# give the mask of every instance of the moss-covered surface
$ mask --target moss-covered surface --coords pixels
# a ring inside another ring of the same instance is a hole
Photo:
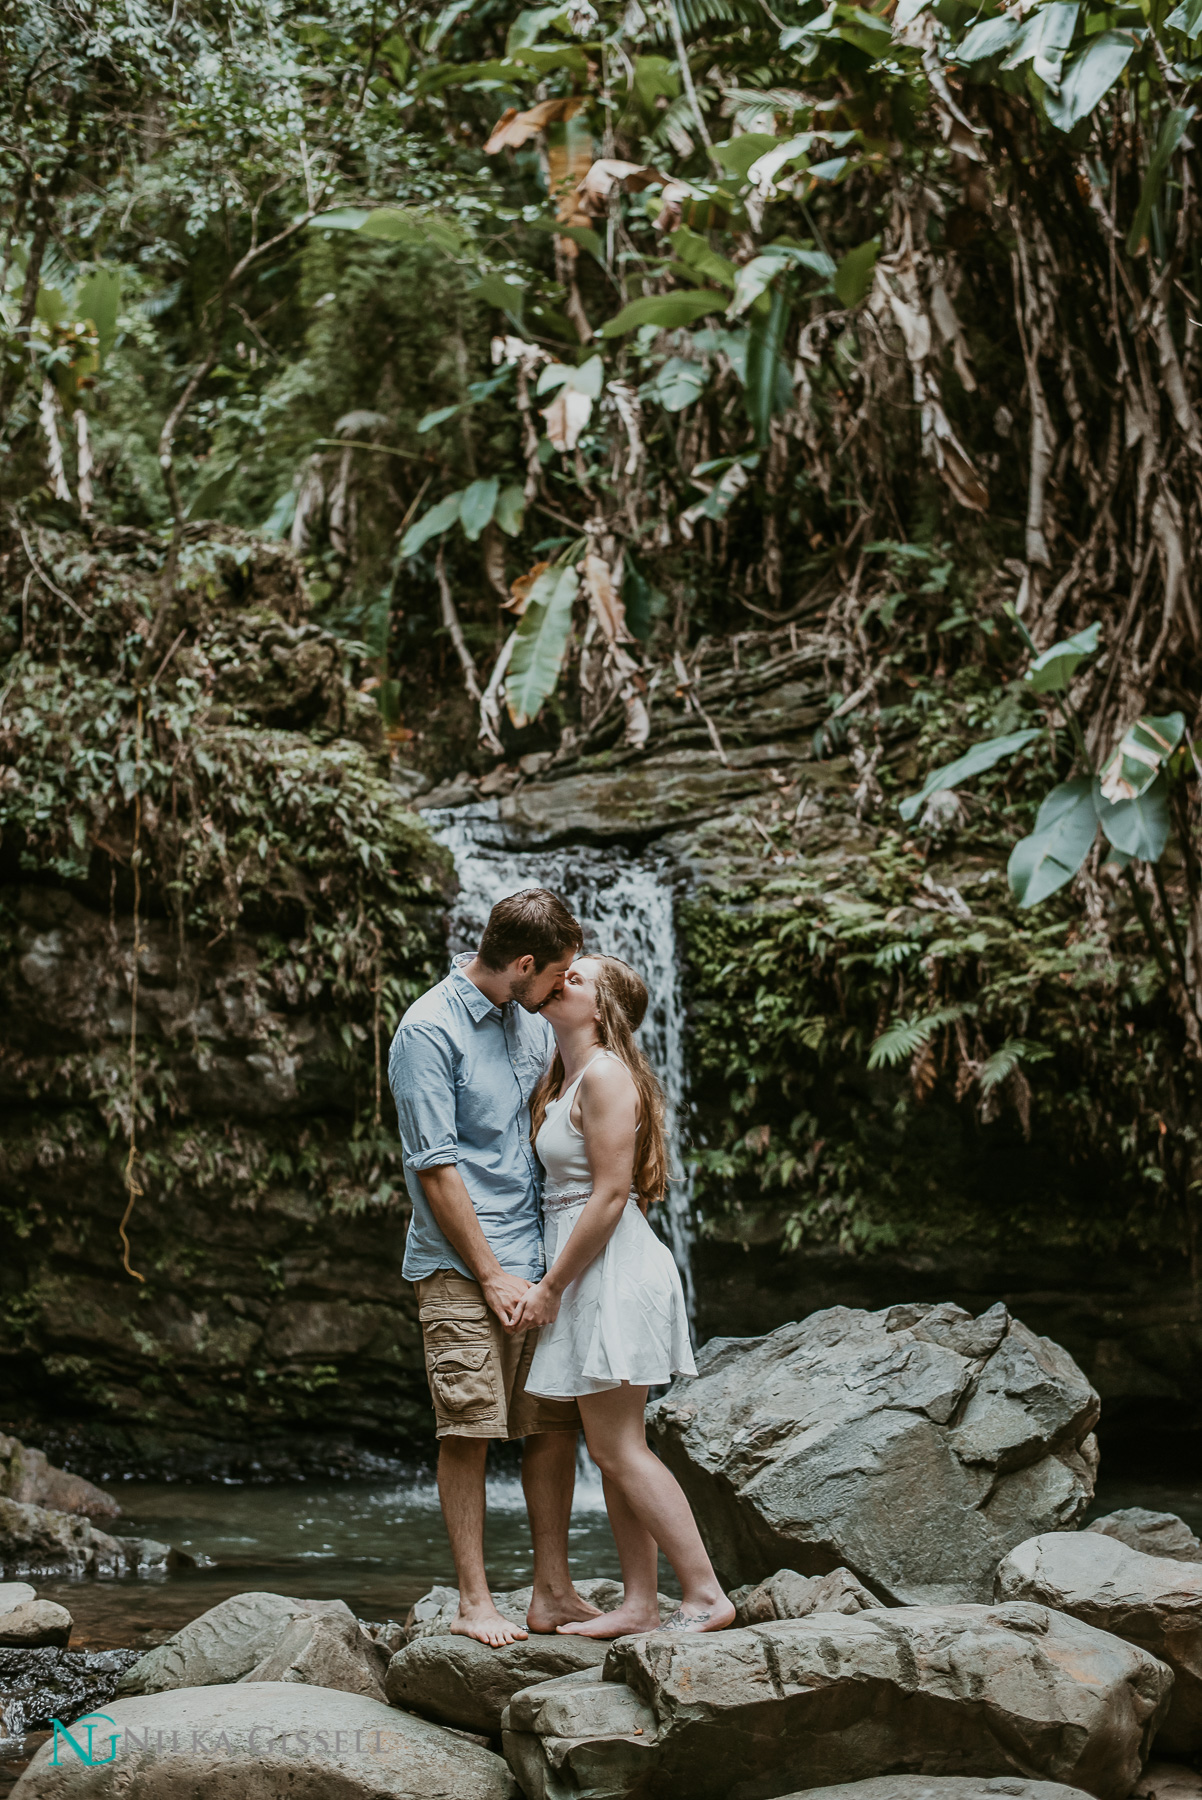
[[[135,679],[162,572],[161,547],[151,538],[115,532],[91,544],[43,537],[41,552],[84,616],[73,643],[64,641],[61,608],[7,621],[24,645],[7,662],[0,730],[0,1412],[26,1432],[75,1435],[112,1460],[265,1458],[300,1430],[327,1462],[338,1441],[391,1447],[424,1433],[427,1408],[409,1290],[398,1273],[407,1207],[384,1065],[390,1028],[411,998],[442,972],[442,908],[450,864],[390,784],[377,710],[355,687],[356,647],[310,623],[299,575],[287,552],[239,536],[192,531],[181,566],[180,638],[160,680]],[[124,1271],[120,1235],[131,1115],[130,1046],[136,1021],[136,1186],[129,1232],[134,1279]],[[133,1008],[135,867],[140,888],[137,1008]]]

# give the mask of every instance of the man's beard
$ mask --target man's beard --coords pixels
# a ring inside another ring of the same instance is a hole
[[[510,990],[509,1000],[516,1002],[532,1013],[541,1009],[542,1001],[534,1002],[530,997],[534,990],[539,978],[536,973],[532,973],[516,981]]]

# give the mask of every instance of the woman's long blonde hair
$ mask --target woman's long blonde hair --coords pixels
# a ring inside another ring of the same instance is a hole
[[[662,1087],[633,1036],[647,1012],[648,994],[643,980],[629,965],[617,957],[587,954],[584,958],[596,964],[597,1030],[599,1044],[619,1057],[630,1072],[638,1094],[640,1124],[636,1141],[633,1181],[642,1209],[662,1199],[669,1179],[664,1131],[665,1102]],[[547,1103],[562,1090],[565,1070],[558,1048],[549,1071],[540,1081],[531,1098],[531,1136],[536,1139],[545,1116]]]

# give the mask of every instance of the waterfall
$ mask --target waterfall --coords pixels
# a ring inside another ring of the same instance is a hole
[[[581,923],[587,949],[614,953],[630,963],[642,975],[650,995],[648,1013],[639,1034],[642,1047],[665,1089],[673,1178],[665,1202],[649,1215],[671,1248],[682,1277],[690,1320],[694,1317],[691,1190],[679,1149],[686,1100],[681,987],[676,947],[672,890],[667,863],[650,855],[634,855],[623,849],[575,845],[516,851],[508,844],[495,801],[425,813],[434,836],[452,852],[462,891],[450,914],[449,947],[453,953],[475,949],[493,903],[523,887],[544,886],[558,893]]]

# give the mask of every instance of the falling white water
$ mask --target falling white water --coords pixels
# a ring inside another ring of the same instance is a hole
[[[499,899],[522,888],[541,885],[558,893],[582,924],[587,949],[619,955],[641,973],[650,994],[649,1011],[638,1036],[665,1090],[674,1176],[665,1204],[650,1215],[667,1239],[681,1273],[690,1319],[694,1318],[691,1193],[679,1148],[685,1096],[681,990],[668,866],[660,860],[623,851],[581,845],[517,851],[508,846],[495,801],[425,814],[434,836],[453,854],[461,890],[450,916],[449,947],[453,953],[475,949],[492,906]]]

